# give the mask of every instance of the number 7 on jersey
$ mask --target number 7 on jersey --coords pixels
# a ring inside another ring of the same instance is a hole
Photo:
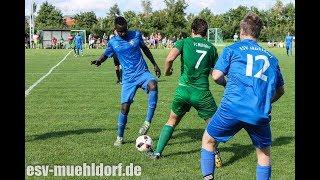
[[[207,53],[207,51],[200,50],[196,50],[196,52],[201,54],[201,55],[198,60],[195,66],[195,69],[198,69],[199,66],[204,57]]]

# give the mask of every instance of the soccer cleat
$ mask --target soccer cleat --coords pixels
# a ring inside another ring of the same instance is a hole
[[[161,156],[160,153],[155,153],[151,148],[150,150],[145,152],[146,156],[147,156],[152,159],[154,160],[159,159],[160,159]]]
[[[222,167],[222,162],[220,154],[218,150],[216,150],[215,157],[215,167],[219,168]]]
[[[114,146],[121,146],[123,143],[123,137],[117,137],[116,141],[114,142]]]
[[[150,125],[150,122],[146,121],[145,121],[141,127],[139,131],[140,136],[141,135],[145,135],[149,129]]]

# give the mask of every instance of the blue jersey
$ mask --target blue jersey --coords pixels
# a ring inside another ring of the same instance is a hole
[[[286,46],[291,46],[293,41],[293,36],[286,36],[285,41]]]
[[[82,41],[82,36],[80,35],[76,35],[74,39],[76,45],[82,45],[83,39]]]
[[[275,93],[276,89],[284,84],[281,72],[276,57],[258,45],[256,41],[248,39],[245,39],[224,48],[222,53],[218,59],[214,68],[223,72],[227,77],[227,83],[221,103],[221,111],[224,116],[237,119],[252,124],[263,124],[268,122],[272,119],[270,118],[271,108],[271,101]]]
[[[130,82],[134,82],[139,76],[145,72],[149,72],[147,65],[143,57],[140,47],[145,46],[141,33],[138,31],[128,31],[125,39],[122,39],[120,36],[116,35],[112,38],[111,38],[105,51],[105,56],[110,57],[114,54],[116,54],[122,67],[123,73],[123,83]]]

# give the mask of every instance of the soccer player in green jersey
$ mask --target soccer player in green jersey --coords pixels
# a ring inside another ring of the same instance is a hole
[[[186,113],[193,107],[197,110],[199,117],[203,119],[207,123],[216,111],[217,107],[216,103],[209,89],[209,82],[208,78],[213,68],[218,57],[217,49],[209,42],[205,38],[208,27],[206,20],[196,18],[193,22],[191,27],[192,33],[192,37],[187,38],[180,40],[175,43],[174,48],[169,53],[166,59],[165,66],[165,75],[169,76],[173,73],[172,65],[174,60],[181,54],[181,75],[179,79],[179,84],[175,92],[171,108],[171,112],[168,120],[161,132],[155,151],[151,150],[146,153],[153,159],[159,159],[175,128]],[[216,159],[217,167],[221,167],[221,161],[218,151]]]

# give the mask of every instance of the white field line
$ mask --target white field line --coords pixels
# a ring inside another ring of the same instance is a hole
[[[43,76],[32,85],[25,91],[25,97],[27,97],[32,89],[38,85],[41,81],[49,75],[50,75],[53,70],[62,63],[73,50],[70,50],[64,58],[57,64],[50,69],[48,73]]]

